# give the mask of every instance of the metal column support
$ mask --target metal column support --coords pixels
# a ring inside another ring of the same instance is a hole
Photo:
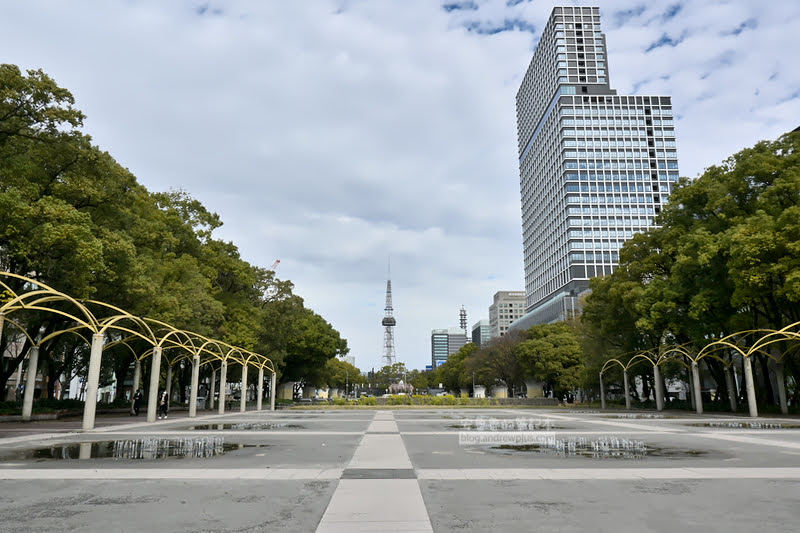
[[[209,404],[208,409],[213,410],[215,406],[216,384],[216,370],[212,369],[212,373],[210,387],[210,391]]]
[[[752,417],[758,417],[758,410],[756,400],[753,373],[751,363],[751,357],[744,357],[743,364],[744,366],[745,384],[747,391],[747,398],[749,410],[749,415]]]
[[[599,375],[600,391],[601,405],[601,409],[605,410],[606,408],[605,388],[604,387],[603,376],[602,371]]]
[[[27,421],[31,421],[33,399],[35,390],[36,376],[38,372],[38,367],[39,345],[30,347],[28,354],[28,365],[23,399],[22,416],[22,420]]]
[[[270,410],[275,410],[276,386],[276,374],[277,373],[273,372],[271,377],[270,392]]]
[[[625,400],[626,410],[630,410],[631,408],[630,390],[629,385],[629,377],[627,369],[624,369],[624,375],[623,373],[624,382],[624,386]]]
[[[260,367],[258,372],[257,395],[257,410],[260,411],[262,410],[263,398],[263,391],[264,371],[263,367]]]
[[[656,403],[657,412],[663,411],[664,407],[664,395],[662,389],[662,379],[660,369],[658,365],[654,365],[654,392]]]
[[[784,414],[788,414],[788,408],[786,392],[785,386],[784,365],[781,361],[776,364],[776,378],[778,389],[779,398],[781,413]]]
[[[87,380],[82,430],[94,429],[97,398],[97,394],[101,364],[104,334],[93,334],[92,339]]]
[[[160,371],[162,350],[161,346],[155,346],[151,358],[151,365],[150,380],[148,392],[147,421],[150,422],[155,422],[158,406],[158,392],[160,377]]]
[[[242,367],[241,385],[240,402],[240,412],[246,412],[247,387],[247,383],[248,365],[244,364]]]
[[[692,361],[691,366],[692,377],[693,385],[693,395],[696,399],[695,406],[697,414],[703,414],[703,405],[701,391],[701,386],[699,366],[696,361]]]
[[[225,407],[227,380],[227,362],[223,361],[221,365],[220,380],[219,400],[218,405],[218,414],[225,414]]]
[[[191,384],[189,406],[189,417],[194,418],[196,417],[199,380],[199,375],[200,359],[199,354],[195,354],[192,359],[192,365]]]

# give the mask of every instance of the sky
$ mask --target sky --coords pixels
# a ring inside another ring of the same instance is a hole
[[[694,177],[742,149],[800,126],[800,73],[796,53],[800,3],[795,0],[605,0],[594,3],[527,0],[170,0],[0,0],[0,62],[44,71],[74,95],[77,107],[87,115],[84,130],[152,192],[181,188],[220,215],[224,223],[215,237],[236,243],[245,260],[268,269],[278,258],[277,277],[293,281],[296,292],[346,338],[358,367],[366,371],[381,364],[386,281],[391,267],[397,360],[414,369],[430,364],[430,330],[458,326],[459,308],[466,307],[469,326],[486,317],[496,291],[524,289],[516,131],[515,96],[553,5],[600,5],[602,27],[607,36],[609,81],[618,94],[672,95],[681,175]]]

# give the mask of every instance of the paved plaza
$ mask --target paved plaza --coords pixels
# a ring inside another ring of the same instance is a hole
[[[174,531],[221,532],[293,531],[298,532],[501,532],[792,531],[800,530],[800,420],[791,417],[751,419],[735,416],[555,409],[389,409],[383,410],[285,410],[211,415],[190,419],[180,415],[152,423],[129,417],[98,417],[98,429],[80,433],[80,419],[0,425],[0,532],[151,532]],[[496,434],[519,443],[473,442],[479,435],[492,440]]]

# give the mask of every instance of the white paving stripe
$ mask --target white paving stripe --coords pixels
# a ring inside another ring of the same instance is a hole
[[[624,428],[635,429],[639,432],[681,433],[688,431],[680,427],[654,426],[650,426],[629,422],[623,422],[606,419],[597,420],[588,418],[578,418],[574,416],[570,417],[562,416],[552,416],[550,417],[559,420],[585,423],[597,425],[605,425]],[[640,419],[648,422],[655,420],[662,422],[664,419]]]
[[[722,440],[750,444],[788,448],[795,449],[800,449],[800,443],[775,440],[751,436],[735,435],[728,433],[715,433],[710,432],[706,433],[693,433],[692,436]]]
[[[347,533],[386,532],[433,533],[418,481],[414,479],[341,479],[317,528],[317,533]],[[412,466],[400,434],[367,434],[363,437],[347,468],[386,469],[410,469]],[[393,413],[378,411],[370,427],[385,427],[376,425],[388,422],[395,423]]]
[[[572,436],[587,435],[609,435],[609,431],[593,431],[571,430],[564,430],[553,429],[549,430],[541,430],[537,431],[533,430],[522,430],[513,432],[538,433],[552,435],[554,434]],[[437,436],[450,435],[457,438],[460,431],[455,429],[450,431],[403,431],[402,434],[408,436]],[[625,431],[624,435],[654,435],[661,434],[674,436],[676,432],[668,431],[661,431],[657,432],[651,431]],[[464,429],[463,432],[474,432],[477,430],[471,429]],[[494,432],[498,433],[509,432],[503,430],[495,430]]]
[[[374,532],[409,532],[432,533],[432,528],[417,479],[385,480],[364,479],[366,480],[342,479],[339,484],[317,529],[317,533]]]
[[[412,465],[405,448],[402,438],[399,434],[372,434],[366,433],[360,442],[348,467],[353,468],[384,469],[411,469]]]
[[[343,469],[271,469],[267,468],[261,469],[254,468],[242,469],[149,469],[145,468],[115,469],[76,469],[18,469],[0,470],[0,480],[131,480],[135,479],[154,480],[189,480],[196,479],[219,480],[335,480],[340,478]]]
[[[626,480],[698,479],[800,479],[800,468],[602,468],[590,469],[566,468],[564,469],[427,469],[417,470],[418,479],[425,480]]]
[[[367,429],[367,433],[375,432],[392,433],[398,433],[398,428],[397,423],[393,420],[373,420],[370,424]]]

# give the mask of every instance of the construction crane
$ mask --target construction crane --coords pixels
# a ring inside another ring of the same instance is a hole
[[[274,272],[279,264],[280,262],[280,260],[278,258],[272,265],[270,269],[271,270]]]

